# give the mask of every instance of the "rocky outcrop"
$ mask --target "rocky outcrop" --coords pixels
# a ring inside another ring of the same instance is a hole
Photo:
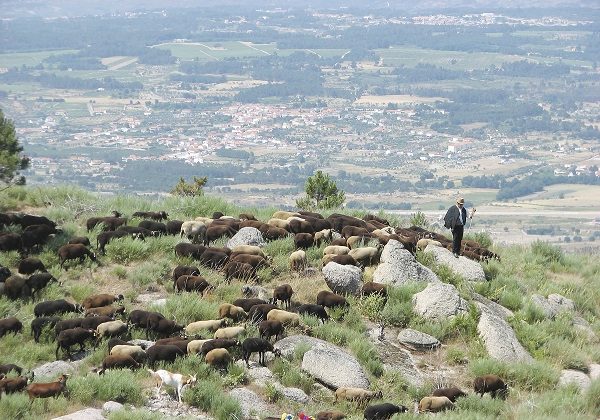
[[[438,277],[428,268],[417,262],[415,258],[410,252],[405,249],[401,243],[395,240],[390,240],[383,249],[379,264],[373,275],[373,281],[396,286],[404,285],[410,282],[428,282],[435,283],[439,282]]]
[[[558,294],[550,294],[547,299],[538,294],[531,295],[531,300],[534,305],[543,312],[545,317],[549,319],[554,319],[559,313],[567,311],[568,312],[574,312],[575,306],[573,301]]]
[[[558,382],[559,386],[574,385],[578,388],[583,391],[587,390],[591,385],[591,379],[584,373],[580,371],[566,369],[561,371],[561,375]]]
[[[332,344],[328,343],[325,345],[319,345],[314,347],[306,352],[303,357],[301,368],[323,384],[335,389],[339,387],[355,387],[368,389],[369,385],[369,381],[366,373],[355,357],[344,350]]]
[[[418,351],[429,350],[433,350],[440,346],[441,343],[434,337],[430,335],[411,329],[403,329],[398,335],[398,341],[403,345],[413,350]]]
[[[235,388],[228,392],[230,396],[238,401],[241,407],[244,418],[247,418],[252,415],[260,415],[261,417],[268,413],[269,409],[268,404],[252,391],[246,388]]]
[[[512,311],[499,304],[488,299],[483,296],[473,292],[473,300],[482,304],[485,306],[496,315],[506,320],[514,315]]]
[[[53,420],[83,420],[81,419],[90,420],[103,420],[107,419],[103,415],[102,410],[94,408],[86,408],[70,414],[63,416],[54,418]]]
[[[111,413],[122,410],[124,408],[123,404],[113,401],[108,401],[104,403],[102,408],[104,413]]]
[[[292,387],[286,387],[278,382],[273,382],[273,385],[283,396],[289,400],[304,404],[309,403],[309,398],[307,394],[302,390],[298,388]]]
[[[57,361],[46,363],[32,370],[36,379],[41,378],[45,378],[53,380],[62,374],[72,374],[80,363],[76,362],[69,362],[58,360]]]
[[[518,340],[512,328],[505,320],[498,316],[484,305],[478,302],[477,305],[481,311],[480,319],[477,328],[480,336],[483,340],[488,354],[494,359],[506,362],[529,362],[534,361],[532,357],[523,347]]]
[[[349,265],[341,265],[334,262],[329,262],[322,270],[326,282],[328,286],[333,292],[344,295],[347,294],[355,295],[360,293],[363,284],[362,279],[362,272],[360,268]]]
[[[325,348],[331,344],[328,342],[317,338],[311,337],[304,335],[292,335],[278,341],[274,345],[274,347],[280,350],[283,357],[287,358],[291,358],[294,354],[295,350],[299,347],[304,348],[307,350],[318,347]]]
[[[243,227],[231,238],[227,242],[225,247],[232,249],[236,246],[241,245],[247,245],[262,246],[266,245],[261,233],[259,230],[253,227]]]
[[[424,290],[414,295],[413,300],[414,312],[428,319],[444,320],[448,318],[468,311],[468,305],[466,301],[460,297],[457,290],[453,285],[442,283],[431,283]]]
[[[480,263],[472,260],[463,256],[455,258],[451,251],[443,247],[430,244],[425,248],[424,252],[433,255],[435,262],[438,264],[447,266],[454,273],[469,281],[474,281],[479,282],[486,281],[484,270]]]

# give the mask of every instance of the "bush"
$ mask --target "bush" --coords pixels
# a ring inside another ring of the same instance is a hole
[[[489,416],[497,418],[501,417],[506,406],[506,402],[501,399],[483,398],[475,394],[470,394],[457,400],[456,405],[462,414],[463,411],[476,413],[482,416]]]
[[[197,293],[190,293],[184,292],[184,293],[168,296],[165,306],[157,309],[168,319],[176,320],[178,324],[186,325],[189,323],[200,320],[216,319],[218,315],[218,310],[219,304],[200,299]]]
[[[242,418],[242,412],[239,403],[234,399],[224,394],[219,383],[212,380],[198,381],[197,385],[191,388],[184,394],[183,398],[185,402],[202,410],[207,411],[214,415],[218,420],[228,420],[232,418]]]
[[[533,254],[543,263],[557,263],[562,264],[564,259],[563,253],[559,247],[551,245],[549,243],[539,240],[537,240],[531,244],[531,249]]]
[[[273,373],[280,381],[284,386],[291,387],[296,387],[301,389],[308,394],[312,391],[312,386],[313,382],[310,377],[303,373],[296,365],[291,362],[281,358],[276,358],[271,368]]]
[[[596,379],[591,385],[588,389],[585,394],[585,400],[588,411],[592,414],[596,416],[600,416],[600,380]]]
[[[85,376],[75,377],[69,380],[67,384],[71,397],[84,405],[89,405],[97,401],[107,401],[111,400],[123,403],[127,403],[137,405],[142,403],[142,390],[135,374],[127,370],[111,370],[101,376],[91,373]]]
[[[554,368],[547,364],[542,362],[536,361],[529,363],[506,363],[491,359],[481,359],[470,362],[470,368],[472,375],[477,376],[488,374],[495,374],[502,378],[510,387],[514,387],[528,391],[543,391],[553,389],[559,378],[559,374]]]

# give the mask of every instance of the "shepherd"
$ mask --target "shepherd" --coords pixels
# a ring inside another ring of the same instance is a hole
[[[459,197],[456,201],[456,205],[451,206],[447,211],[444,220],[444,226],[452,231],[453,237],[453,254],[455,258],[459,258],[461,247],[461,242],[463,237],[464,229],[467,219],[467,211],[464,207],[464,203],[465,201],[463,197]],[[472,219],[475,209],[471,213],[468,217]]]

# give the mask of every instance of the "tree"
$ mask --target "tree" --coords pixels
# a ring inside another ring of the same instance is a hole
[[[199,196],[203,195],[203,188],[206,183],[208,179],[207,177],[198,178],[193,176],[193,183],[187,183],[183,177],[180,177],[180,179],[176,186],[169,193],[173,195],[192,197],[190,196]]]
[[[337,188],[336,183],[326,174],[319,170],[314,175],[309,177],[305,184],[305,188],[306,196],[296,201],[297,207],[303,209],[329,209],[339,207],[345,202],[345,193]]]
[[[19,171],[27,169],[30,164],[30,158],[21,155],[23,149],[19,144],[16,134],[13,122],[5,117],[0,108],[0,182],[7,185],[14,184],[21,185],[25,184],[25,178],[19,174]]]

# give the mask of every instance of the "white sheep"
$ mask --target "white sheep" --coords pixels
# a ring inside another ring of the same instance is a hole
[[[187,335],[193,335],[198,333],[203,330],[208,330],[212,332],[226,325],[227,319],[220,319],[218,320],[206,320],[193,322],[187,325],[184,330]]]
[[[216,331],[214,335],[214,339],[220,339],[218,338],[228,339],[232,339],[237,337],[244,333],[246,330],[245,326],[235,326],[231,327],[220,328]]]
[[[186,221],[181,225],[180,236],[182,237],[184,236],[192,240],[193,243],[197,243],[200,242],[204,243],[206,239],[206,233],[207,227],[203,222],[199,221]]]
[[[330,245],[330,246],[325,247],[323,251],[323,255],[329,254],[344,255],[349,253],[351,249],[345,246],[334,245]]]
[[[211,339],[201,339],[199,340],[193,340],[188,343],[187,348],[187,354],[196,354],[200,352],[203,344],[209,341],[211,341]]]
[[[308,264],[307,259],[306,252],[300,249],[291,253],[289,257],[290,271],[301,271],[305,269]]]
[[[268,312],[266,319],[269,320],[277,320],[281,322],[285,326],[300,326],[300,316],[296,313],[286,311],[277,309],[273,309]]]

